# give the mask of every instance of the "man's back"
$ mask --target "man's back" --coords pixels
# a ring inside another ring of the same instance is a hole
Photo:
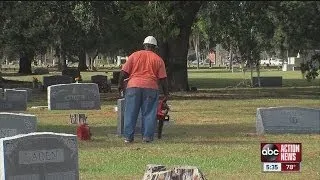
[[[164,78],[167,77],[163,60],[155,53],[151,51],[146,50],[142,50],[136,52],[129,56],[128,60],[127,61],[124,65],[122,69],[124,71],[128,73],[129,75],[129,81],[127,85],[128,88],[133,87],[145,88],[158,89],[158,79]]]

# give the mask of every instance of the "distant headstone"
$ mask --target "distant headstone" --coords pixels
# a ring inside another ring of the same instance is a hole
[[[93,75],[95,76],[91,76],[91,79],[92,83],[103,82],[107,82],[108,81],[108,77],[103,75]]]
[[[72,77],[73,81],[74,82],[75,82],[75,78],[80,77],[80,70],[79,72],[78,68],[67,68],[63,70],[62,71],[62,75],[68,76]]]
[[[67,84],[72,83],[75,81],[71,78],[73,77],[67,76],[55,75],[53,76],[44,76],[43,79],[43,88],[46,90],[48,86],[60,84]]]
[[[282,87],[282,76],[276,76],[272,77],[260,77],[260,83],[261,87]],[[259,87],[258,82],[258,77],[254,77],[252,78],[253,82],[253,86],[255,87]]]
[[[27,101],[31,101],[32,99],[32,89],[30,88],[14,88],[14,90],[26,90],[27,92]]]
[[[0,138],[14,136],[20,134],[25,134],[33,132],[35,132],[37,128],[37,119],[35,115],[26,114],[18,113],[10,113],[0,112]]]
[[[114,71],[113,74],[113,78],[111,79],[111,83],[114,84],[118,84],[120,75],[120,71]]]
[[[97,110],[101,109],[100,104],[100,96],[99,92],[98,85],[94,83],[74,83],[70,84],[64,84],[49,86],[48,89],[48,109],[51,110],[93,110]]]
[[[36,133],[24,134],[0,139],[0,179],[3,180],[79,180],[78,151],[77,138],[75,135],[44,132],[40,132]]]
[[[25,90],[19,90],[9,89],[5,89],[3,94],[3,98],[0,98],[0,112],[7,111],[26,111],[27,107],[27,91]]]
[[[108,79],[107,76],[101,75],[94,75],[96,76],[91,76],[91,80],[93,84],[94,83],[98,84],[99,90],[101,92],[109,92],[111,91],[111,87],[108,83]]]
[[[34,74],[38,75],[49,74],[49,70],[47,68],[39,67],[41,68],[37,68],[34,70]]]
[[[120,137],[121,136],[124,134],[124,119],[125,103],[125,99],[123,98],[117,100],[117,133]],[[135,130],[135,134],[141,134],[142,122],[141,111],[140,111],[138,116],[136,125]],[[158,123],[156,123],[155,132],[156,134],[158,130],[158,127],[157,129]],[[154,120],[158,122],[156,119]]]
[[[256,116],[256,128],[257,134],[261,134],[268,133],[272,134],[281,133],[308,134],[320,134],[320,109],[305,108],[297,107],[272,107],[268,108],[258,108]]]

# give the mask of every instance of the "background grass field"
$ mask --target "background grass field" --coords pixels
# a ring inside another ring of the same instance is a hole
[[[157,140],[151,144],[142,144],[139,135],[134,143],[129,145],[123,143],[123,139],[116,136],[116,113],[113,109],[116,105],[117,93],[101,93],[102,109],[97,111],[52,111],[29,108],[33,106],[43,106],[47,105],[46,93],[40,92],[33,92],[33,101],[28,104],[28,113],[37,115],[39,122],[39,131],[49,131],[75,134],[76,126],[69,125],[69,114],[77,112],[86,113],[93,135],[93,141],[79,142],[79,155],[80,175],[82,180],[137,180],[142,178],[147,164],[160,164],[168,166],[179,165],[185,165],[198,166],[208,179],[316,179],[320,179],[320,134],[306,135],[271,135],[257,136],[250,134],[255,132],[255,120],[256,108],[260,107],[281,106],[296,106],[320,108],[320,83],[319,79],[309,82],[303,79],[300,72],[262,71],[261,76],[283,76],[284,87],[280,88],[225,88],[234,87],[246,78],[249,79],[249,73],[244,76],[241,72],[232,73],[220,70],[190,70],[189,75],[190,84],[199,88],[199,92],[187,93],[183,92],[173,93],[169,102],[172,109],[170,113],[173,123],[164,127],[163,139]],[[303,152],[301,173],[261,173],[260,142],[298,142],[302,143]],[[25,81],[31,81],[33,76],[17,76],[13,74],[6,74],[5,79]],[[107,73],[103,72],[83,72],[82,75],[85,81],[89,80],[91,75]],[[111,73],[107,74],[111,78]]]

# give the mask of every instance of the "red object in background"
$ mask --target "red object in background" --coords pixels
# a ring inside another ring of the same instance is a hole
[[[77,127],[77,135],[78,139],[83,140],[89,140],[91,139],[91,135],[90,128],[88,125],[89,124],[83,123],[81,124]]]
[[[216,54],[214,50],[210,50],[210,51],[207,56],[207,57],[210,61],[211,63],[216,64],[215,60],[216,62]]]

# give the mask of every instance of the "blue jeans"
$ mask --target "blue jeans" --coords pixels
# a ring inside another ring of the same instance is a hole
[[[134,140],[134,133],[140,109],[141,109],[142,120],[142,124],[141,133],[144,138],[148,138],[151,140],[153,140],[156,124],[157,123],[156,118],[158,102],[159,91],[155,89],[141,88],[127,88],[125,94],[125,101],[124,124],[124,135],[126,139],[130,140]]]

